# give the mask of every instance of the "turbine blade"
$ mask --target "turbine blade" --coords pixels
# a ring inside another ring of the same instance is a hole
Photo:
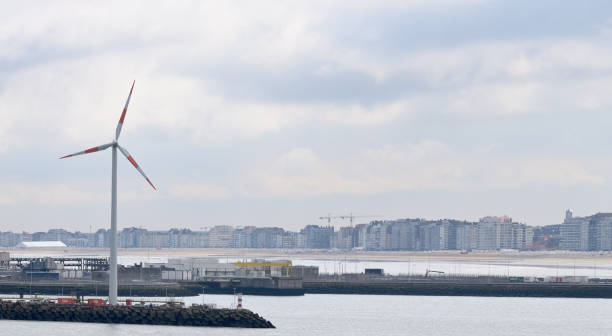
[[[118,145],[118,147],[121,152],[127,159],[139,172],[151,186],[153,189],[157,190],[156,188],[149,179],[141,168],[128,151],[124,148]]]
[[[72,154],[66,155],[62,157],[59,158],[62,159],[79,155],[92,153],[104,150],[113,145],[111,144],[113,143],[110,143],[106,144],[90,148],[83,151]]]
[[[123,110],[119,121],[116,130],[116,135],[115,140],[119,140],[117,139],[119,138],[126,114],[131,97],[133,89],[135,82],[135,80],[134,80],[127,99]]]

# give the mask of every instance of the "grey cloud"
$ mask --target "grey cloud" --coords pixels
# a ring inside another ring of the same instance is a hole
[[[305,3],[258,3],[234,11],[235,4],[217,2],[165,3],[160,7],[142,3],[83,4],[42,2],[41,13],[32,13],[28,5],[0,14],[4,20],[0,32],[0,181],[22,182],[37,201],[48,195],[63,195],[67,200],[84,195],[103,205],[108,188],[108,153],[72,162],[58,162],[59,155],[103,142],[112,133],[132,76],[138,78],[124,136],[131,150],[160,189],[159,200],[139,191],[147,186],[124,161],[119,165],[125,220],[121,223],[162,227],[172,221],[196,225],[221,222],[237,225],[256,217],[254,224],[299,226],[334,208],[361,208],[391,216],[466,217],[482,215],[482,207],[512,213],[491,200],[500,195],[502,202],[537,194],[543,198],[554,194],[546,216],[539,209],[514,207],[515,217],[555,220],[555,209],[582,200],[562,192],[577,189],[599,207],[608,186],[610,106],[608,78],[612,69],[607,2],[514,2],[480,1],[465,3],[423,1],[407,8],[369,3],[314,4],[315,10]],[[38,216],[22,206],[2,205],[1,219],[44,228],[49,223],[85,219],[94,206],[40,206]],[[364,159],[363,150],[399,147],[426,139],[445,144],[452,150],[424,146],[437,158],[423,163],[436,168],[428,172],[419,168],[409,150]],[[441,188],[440,180],[468,190],[479,207],[462,202],[463,210],[454,203],[465,198],[461,191]],[[394,166],[410,170],[419,180],[392,170]],[[520,182],[520,191],[504,183],[511,178]],[[251,172],[258,172],[264,180],[252,180]],[[105,227],[106,217],[91,220]],[[276,162],[295,148],[304,149]],[[447,154],[456,166],[448,167]],[[278,219],[266,217],[279,211]]]
[[[599,33],[606,25],[611,16],[612,5],[607,1],[574,2],[549,0],[539,1],[490,1],[464,4],[460,3],[441,6],[429,6],[421,8],[411,8],[404,10],[379,8],[367,11],[353,11],[349,9],[340,17],[330,17],[322,24],[322,28],[330,33],[340,46],[351,48],[366,48],[374,54],[384,57],[392,53],[461,45],[487,41],[584,37]]]

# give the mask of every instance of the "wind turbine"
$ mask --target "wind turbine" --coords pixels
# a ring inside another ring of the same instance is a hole
[[[110,268],[109,291],[109,304],[113,305],[117,305],[117,294],[118,290],[117,273],[117,148],[156,191],[155,187],[134,159],[127,150],[119,145],[118,141],[124,121],[132,93],[135,81],[134,80],[117,126],[114,140],[110,143],[90,148],[83,151],[61,157],[62,159],[79,155],[92,153],[104,150],[110,147],[112,148],[112,177],[111,200],[111,230],[110,253]]]

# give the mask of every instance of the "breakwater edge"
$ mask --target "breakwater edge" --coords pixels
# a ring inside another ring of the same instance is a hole
[[[219,309],[200,306],[183,307],[170,305],[130,306],[115,305],[52,304],[37,302],[22,302],[2,301],[0,305],[0,319],[9,320],[27,320],[69,322],[128,324],[161,325],[184,326],[215,327],[260,328],[275,328],[272,323],[255,313],[247,309]]]

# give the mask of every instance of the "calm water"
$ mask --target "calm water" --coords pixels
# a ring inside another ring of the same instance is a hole
[[[244,296],[244,305],[271,320],[278,328],[273,330],[257,330],[221,328],[167,327],[20,321],[0,321],[0,328],[13,335],[106,335],[204,335],[327,335],[468,335],[472,336],[509,335],[612,335],[612,329],[612,300],[598,299],[513,298],[451,297],[343,295],[308,295],[301,297],[266,297]],[[233,296],[219,295],[205,295],[204,300],[227,307],[233,304]],[[185,298],[186,302],[202,302],[202,297]]]

